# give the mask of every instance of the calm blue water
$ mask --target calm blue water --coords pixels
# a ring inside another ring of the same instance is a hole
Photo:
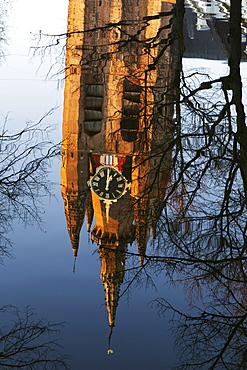
[[[76,265],[76,273],[72,273],[73,263],[73,257],[67,233],[62,200],[59,193],[60,189],[56,185],[57,200],[53,199],[47,204],[44,219],[43,231],[37,230],[36,226],[24,228],[16,224],[13,236],[15,260],[5,260],[5,264],[0,271],[1,281],[5,281],[1,290],[1,305],[12,304],[22,308],[28,305],[34,308],[40,318],[46,318],[54,322],[67,321],[65,328],[61,333],[64,343],[65,351],[72,356],[72,369],[149,369],[168,369],[175,359],[171,337],[168,331],[168,322],[155,314],[155,310],[148,306],[149,302],[159,296],[170,298],[174,303],[178,303],[183,298],[180,291],[172,290],[165,286],[162,277],[156,281],[159,290],[132,289],[132,293],[128,303],[124,296],[118,305],[116,323],[112,337],[112,347],[115,353],[107,356],[109,328],[104,299],[103,285],[100,279],[100,263],[97,254],[93,254],[95,247],[88,240],[87,233],[83,227],[81,238],[79,254]]]

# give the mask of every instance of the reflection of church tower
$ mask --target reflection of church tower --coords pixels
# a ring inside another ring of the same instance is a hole
[[[176,1],[144,0],[140,6],[136,1],[109,0],[69,0],[68,37],[66,48],[66,72],[64,102],[61,189],[64,201],[69,234],[75,255],[77,254],[80,230],[86,213],[89,230],[94,221],[91,233],[92,240],[98,244],[102,264],[101,275],[106,294],[106,302],[110,326],[114,326],[120,288],[124,275],[124,262],[128,244],[137,241],[141,264],[144,260],[150,229],[154,230],[162,208],[163,200],[170,175],[171,161],[171,150],[169,146],[172,133],[171,124],[173,113],[173,63],[169,48],[158,42],[169,38],[172,4]]]
[[[111,244],[99,249],[101,260],[102,267],[101,268],[101,279],[103,283],[106,297],[106,304],[108,315],[108,320],[111,327],[115,326],[116,311],[120,294],[120,287],[123,282],[124,278],[125,268],[125,254],[127,246],[122,245],[118,245],[117,249],[114,244],[112,246]]]

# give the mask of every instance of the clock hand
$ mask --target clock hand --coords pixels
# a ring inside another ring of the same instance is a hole
[[[111,170],[107,169],[107,174],[106,185],[105,190],[108,191],[109,189],[109,184],[112,179],[112,174],[110,177],[109,175],[110,171]]]
[[[109,184],[112,179],[112,176],[111,176],[107,178],[107,182],[106,185],[105,190],[109,190]]]
[[[109,182],[109,169],[108,167],[107,172],[106,185],[105,190],[108,190]]]

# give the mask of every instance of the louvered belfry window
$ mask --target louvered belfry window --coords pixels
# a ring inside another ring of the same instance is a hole
[[[102,116],[103,94],[103,84],[89,84],[85,86],[85,94],[84,113],[85,111],[84,128],[85,132],[89,135],[94,135],[101,132],[102,126]]]
[[[134,142],[137,138],[137,134],[139,125],[140,105],[140,96],[142,89],[140,86],[125,78],[123,86],[123,103],[122,112],[121,129],[122,139],[128,142]]]

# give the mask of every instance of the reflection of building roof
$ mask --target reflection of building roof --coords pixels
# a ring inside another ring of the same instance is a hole
[[[196,26],[197,20],[197,16],[190,8],[186,8],[185,15],[184,29],[185,49],[184,57],[191,58],[199,58],[219,60],[224,60],[227,56],[224,49],[221,44],[219,44],[215,36],[218,32],[214,32],[214,36],[210,28],[210,24],[208,25],[209,27],[205,29],[197,30]]]
[[[230,51],[229,46],[228,38],[229,32],[229,22],[224,19],[208,19],[207,22],[210,28],[211,32],[213,36],[213,40],[218,43],[218,44],[224,53],[226,57],[228,56]]]
[[[186,50],[183,57],[190,58],[200,58],[216,60],[223,60],[227,59],[229,52],[228,34],[229,32],[229,21],[225,18],[208,18],[204,23],[209,27],[198,30],[196,26],[197,22],[197,15],[190,8],[186,8],[185,14],[184,31],[185,46]],[[245,44],[243,44],[243,51],[245,47]],[[243,56],[244,59],[244,53]]]

